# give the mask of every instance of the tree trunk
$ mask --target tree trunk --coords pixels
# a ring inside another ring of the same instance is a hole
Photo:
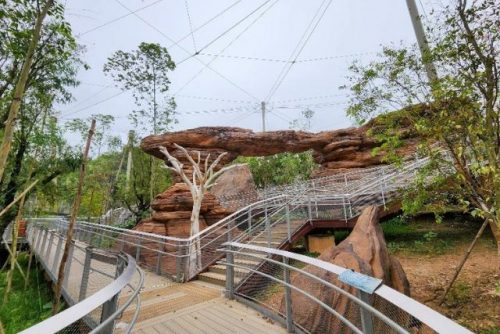
[[[14,90],[12,102],[10,106],[7,120],[5,124],[4,135],[0,148],[0,181],[2,180],[6,165],[12,143],[15,123],[20,107],[22,99],[24,95],[29,73],[33,60],[34,54],[40,38],[41,30],[43,21],[46,16],[48,11],[53,4],[54,0],[47,0],[46,4],[39,13],[36,20],[32,38],[23,64],[19,78]]]
[[[193,276],[197,274],[201,269],[202,265],[201,256],[201,245],[199,237],[194,240],[190,247],[189,275],[188,279]],[[199,216],[201,207],[201,203],[203,199],[203,194],[199,194],[198,196],[193,196],[193,206],[191,218],[191,229],[190,234],[191,236],[196,235],[200,232],[199,220]]]
[[[439,300],[439,305],[443,304],[445,300],[446,296],[450,290],[452,286],[456,280],[464,265],[475,245],[483,233],[486,227],[491,220],[490,219],[486,219],[480,228],[472,242],[467,250],[458,266],[455,271],[454,275],[451,280],[446,289],[440,301]]]
[[[12,278],[16,267],[17,259],[17,244],[19,228],[19,223],[22,218],[25,199],[25,195],[22,195],[20,202],[12,231],[12,235],[10,257],[10,268],[7,274],[7,285],[4,294],[3,302],[4,304],[8,301],[8,297],[12,286]]]
[[[58,278],[55,289],[54,294],[53,314],[55,314],[59,311],[61,291],[64,278],[65,265],[67,261],[73,235],[74,228],[80,205],[87,159],[93,134],[94,134],[96,123],[95,119],[93,119],[89,130],[81,166],[75,199],[72,207],[69,224],[67,232],[65,245],[60,265],[59,264]]]

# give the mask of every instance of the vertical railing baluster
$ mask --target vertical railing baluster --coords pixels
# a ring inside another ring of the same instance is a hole
[[[367,309],[360,307],[361,318],[362,332],[365,334],[372,334],[374,333],[372,316],[370,312]],[[364,302],[367,304],[371,305],[370,296],[371,295],[367,293],[360,290],[359,291],[359,298]]]
[[[89,281],[92,256],[93,247],[91,246],[87,246],[85,250],[85,257],[82,276],[80,289],[79,294],[79,301],[81,301],[86,298],[86,295]]]
[[[285,302],[286,324],[288,333],[293,333],[294,331],[293,319],[292,302],[291,290],[290,283],[291,285],[290,276],[290,271],[288,267],[289,261],[288,257],[283,256],[282,260],[284,264],[283,268],[284,272],[285,292]]]
[[[265,230],[266,228],[268,246],[270,249],[271,245],[271,241],[272,237],[271,231],[270,222],[268,215],[268,210],[267,205],[266,203],[264,214],[265,212]]]
[[[227,245],[226,259],[226,263],[227,261],[226,268],[226,297],[231,300],[235,299],[234,298],[234,257],[232,252],[233,248],[231,245]]]
[[[119,292],[114,295],[111,299],[105,302],[102,307],[101,317],[100,321],[101,323],[110,317],[117,309],[118,303]],[[125,260],[120,256],[118,256],[117,261],[117,265],[115,277],[116,278],[120,276],[126,266]],[[107,325],[102,328],[98,333],[109,334],[113,333],[114,329],[114,320]]]
[[[67,288],[68,288],[69,278],[71,272],[71,268],[73,259],[75,245],[75,241],[71,239],[68,254],[68,256],[64,271],[64,277],[63,286]]]
[[[63,247],[62,244],[63,239],[61,234],[58,234],[58,239],[57,246],[54,258],[52,269],[52,271],[55,277],[59,276],[58,275],[58,271],[59,265],[58,267],[59,262],[58,259],[60,255],[61,249]]]
[[[291,243],[291,228],[290,213],[289,206],[288,202],[285,206],[285,210],[286,210],[285,214],[286,216],[287,230],[288,242]]]
[[[248,233],[251,234],[252,228],[252,208],[249,208],[248,213]]]

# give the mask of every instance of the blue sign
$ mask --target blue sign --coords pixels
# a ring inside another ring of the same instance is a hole
[[[358,289],[367,293],[371,294],[382,284],[382,280],[353,271],[354,270],[347,269],[341,273],[337,278],[342,282],[352,286]]]

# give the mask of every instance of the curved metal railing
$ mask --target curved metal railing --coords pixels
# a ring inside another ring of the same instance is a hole
[[[402,167],[384,166],[311,180],[284,187],[280,187],[266,191],[265,198],[247,205],[195,235],[188,238],[179,238],[79,221],[75,230],[75,239],[98,248],[125,252],[133,257],[143,267],[181,282],[191,279],[221,258],[221,254],[217,250],[225,241],[237,241],[278,248],[285,242],[290,241],[292,236],[307,223],[314,220],[330,220],[345,221],[347,227],[349,221],[359,215],[362,209],[369,205],[384,205],[399,196],[401,189],[408,187],[418,170],[428,162],[427,157],[406,162]],[[63,227],[65,220],[60,220]],[[46,221],[54,222],[54,218]]]
[[[384,284],[381,280],[357,273],[328,262],[298,254],[266,247],[231,242],[224,244],[225,261],[220,262],[226,266],[226,294],[229,299],[234,298],[286,326],[289,332],[324,333],[449,333],[459,334],[473,333],[437,312]],[[242,279],[235,280],[235,270],[246,273]],[[260,266],[247,265],[256,259]]]
[[[91,245],[72,239],[65,271],[65,277],[62,288],[62,295],[69,307],[57,314],[21,332],[26,334],[45,333],[55,333],[61,331],[69,333],[113,333],[118,326],[120,333],[130,333],[137,319],[140,308],[140,301],[139,294],[144,282],[144,275],[131,256],[121,252],[111,252],[95,248]],[[57,281],[59,267],[62,256],[65,240],[67,223],[59,220],[30,220],[27,231],[27,239],[31,249],[49,277],[53,282]],[[135,308],[130,317],[126,319],[120,319],[124,311]],[[116,326],[119,320],[120,324]]]

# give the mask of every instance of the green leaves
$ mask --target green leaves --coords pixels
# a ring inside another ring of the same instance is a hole
[[[170,56],[166,48],[154,43],[143,43],[138,46],[138,49],[127,52],[120,50],[116,52],[109,58],[103,69],[105,74],[111,76],[122,90],[130,91],[135,100],[137,108],[130,115],[130,119],[147,134],[167,131],[173,122],[175,122],[174,115],[175,103],[173,99],[168,97],[167,93],[169,89],[170,81],[168,77],[169,72],[175,69],[175,65]]]

